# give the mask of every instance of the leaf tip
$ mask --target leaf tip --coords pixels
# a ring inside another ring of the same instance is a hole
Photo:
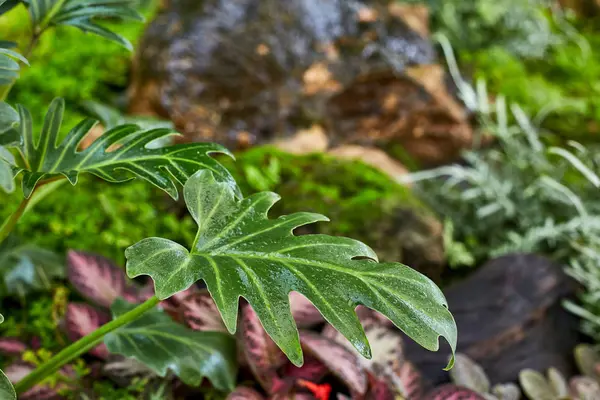
[[[450,371],[454,366],[455,362],[455,358],[454,349],[452,354],[447,365],[444,369],[444,371]]]

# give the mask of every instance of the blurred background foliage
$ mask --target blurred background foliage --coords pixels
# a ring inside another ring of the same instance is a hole
[[[273,214],[304,210],[324,213],[336,223],[320,224],[317,232],[355,237],[378,249],[382,259],[397,260],[402,256],[398,238],[390,233],[398,218],[407,217],[397,212],[402,205],[445,221],[443,233],[446,262],[454,268],[474,268],[490,258],[513,251],[531,251],[544,254],[569,265],[567,272],[585,285],[581,305],[568,307],[587,320],[585,330],[600,341],[600,213],[597,184],[577,168],[577,162],[558,155],[552,146],[560,146],[596,175],[600,168],[597,153],[600,131],[600,31],[598,17],[579,17],[575,12],[558,8],[552,0],[410,0],[426,4],[430,10],[433,31],[446,36],[454,51],[460,71],[481,109],[473,109],[481,135],[495,137],[496,145],[477,148],[465,155],[464,163],[451,169],[443,169],[418,176],[416,191],[398,184],[384,174],[360,162],[341,161],[322,154],[302,156],[291,155],[267,146],[240,153],[236,162],[224,159],[245,194],[269,189],[283,196]],[[188,244],[193,240],[194,224],[180,203],[171,202],[162,192],[141,181],[115,186],[88,177],[75,189],[66,184],[58,191],[51,193],[22,218],[16,230],[16,237],[62,257],[69,248],[99,253],[124,265],[123,249],[145,237],[160,236]],[[84,35],[72,28],[59,28],[44,35],[8,100],[28,106],[37,124],[41,124],[48,104],[56,96],[65,97],[67,104],[63,133],[89,114],[123,123],[111,108],[103,108],[102,103],[123,111],[133,55],[118,45],[92,35]],[[58,324],[51,316],[58,303],[55,287],[47,294],[35,297],[25,305],[22,318],[11,316],[1,328],[5,336],[28,336],[38,332],[44,345],[52,350],[61,348],[60,338],[53,334]],[[29,30],[26,10],[19,6],[0,18],[0,37],[22,43]],[[113,29],[136,45],[145,25],[131,22],[111,25]],[[10,195],[0,192],[0,218],[5,218],[18,204],[20,191]],[[144,15],[150,20],[160,6],[158,0],[139,2]],[[36,250],[30,253],[17,253],[11,264],[24,269]],[[508,103],[501,116],[496,105]],[[477,82],[485,82],[486,90],[478,91]],[[2,290],[12,291],[4,281]],[[402,160],[410,170],[412,162]]]

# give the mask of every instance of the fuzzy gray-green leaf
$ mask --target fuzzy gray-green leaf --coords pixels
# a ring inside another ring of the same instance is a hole
[[[192,386],[200,385],[204,377],[208,378],[215,387],[224,391],[233,389],[235,384],[236,368],[236,357],[235,342],[233,338],[227,334],[215,332],[197,332],[175,322],[162,311],[155,309],[144,314],[136,320],[110,333],[105,337],[104,341],[109,351],[113,353],[135,358],[161,376],[165,377],[169,369],[185,383]],[[121,299],[117,299],[112,307],[113,315],[117,317],[136,307]]]
[[[5,400],[16,400],[17,398],[16,393],[10,381],[6,375],[0,369],[0,399]],[[4,317],[0,314],[0,325],[4,321]]]
[[[280,197],[274,193],[263,192],[239,200],[230,185],[217,182],[210,171],[198,171],[184,186],[184,195],[188,208],[199,227],[191,252],[180,244],[161,238],[145,239],[126,250],[127,272],[130,277],[149,275],[154,281],[157,298],[164,299],[187,288],[200,279],[205,281],[229,331],[236,331],[239,296],[247,299],[259,317],[266,331],[295,365],[302,365],[302,355],[296,326],[290,311],[289,294],[293,291],[301,293],[315,305],[327,320],[347,338],[363,356],[370,357],[370,348],[362,327],[355,313],[356,306],[361,304],[381,312],[418,343],[430,350],[437,350],[439,337],[444,336],[454,350],[457,337],[456,326],[442,293],[428,278],[402,264],[377,262],[375,253],[363,243],[348,238],[319,235],[294,236],[293,232],[297,227],[328,219],[320,214],[298,213],[269,220],[267,213]]]
[[[121,125],[107,131],[84,150],[78,151],[79,144],[97,122],[88,118],[75,126],[61,143],[57,143],[64,110],[64,100],[55,98],[49,109],[39,139],[34,141],[31,114],[23,107],[19,106],[21,142],[20,149],[28,164],[28,168],[15,168],[15,174],[23,172],[23,193],[27,198],[40,180],[62,174],[75,186],[80,173],[90,173],[110,182],[124,182],[136,177],[143,179],[157,186],[176,199],[178,195],[176,183],[183,185],[190,176],[200,169],[210,169],[222,180],[233,186],[234,183],[228,171],[209,154],[216,153],[231,154],[220,145],[208,143],[181,144],[159,148],[148,148],[148,144],[154,141],[177,133],[170,129],[158,129],[142,130],[136,125]]]

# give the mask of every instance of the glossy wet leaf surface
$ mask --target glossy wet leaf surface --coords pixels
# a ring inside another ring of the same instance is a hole
[[[298,213],[269,220],[267,213],[280,197],[274,193],[262,192],[240,200],[230,185],[218,182],[210,171],[197,172],[186,184],[184,194],[187,206],[198,225],[198,231],[191,251],[178,243],[162,238],[145,239],[126,250],[127,272],[131,278],[148,274],[154,281],[157,298],[165,299],[203,279],[217,306],[229,331],[236,331],[239,297],[244,297],[252,306],[266,331],[294,364],[301,366],[303,358],[297,329],[290,310],[289,293],[296,290],[311,301],[329,322],[345,336],[363,356],[370,357],[371,350],[354,308],[360,304],[378,310],[418,343],[430,350],[437,350],[439,336],[445,337],[454,349],[457,335],[455,322],[446,305],[446,300],[437,286],[426,277],[402,264],[376,262],[377,257],[369,247],[352,239],[322,235],[295,236],[293,232],[297,227],[328,219],[320,214]]]

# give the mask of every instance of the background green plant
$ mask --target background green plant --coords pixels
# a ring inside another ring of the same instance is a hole
[[[118,95],[126,89],[132,57],[132,53],[118,44],[92,34],[83,34],[74,27],[57,27],[44,33],[29,58],[31,66],[23,69],[18,83],[9,94],[8,102],[12,104],[25,104],[31,112],[34,122],[34,131],[39,131],[48,105],[56,97],[63,97],[67,105],[62,132],[63,134],[89,114],[82,105],[86,101],[92,100],[120,104]],[[21,5],[0,17],[0,38],[17,42],[22,49],[27,46],[31,31],[27,10]],[[144,24],[134,21],[123,23],[104,20],[103,24],[127,39],[135,46],[144,29]],[[150,20],[156,11],[159,0],[147,1],[140,9],[141,14]],[[57,55],[56,48],[66,49]],[[67,49],[77,49],[71,52]]]

